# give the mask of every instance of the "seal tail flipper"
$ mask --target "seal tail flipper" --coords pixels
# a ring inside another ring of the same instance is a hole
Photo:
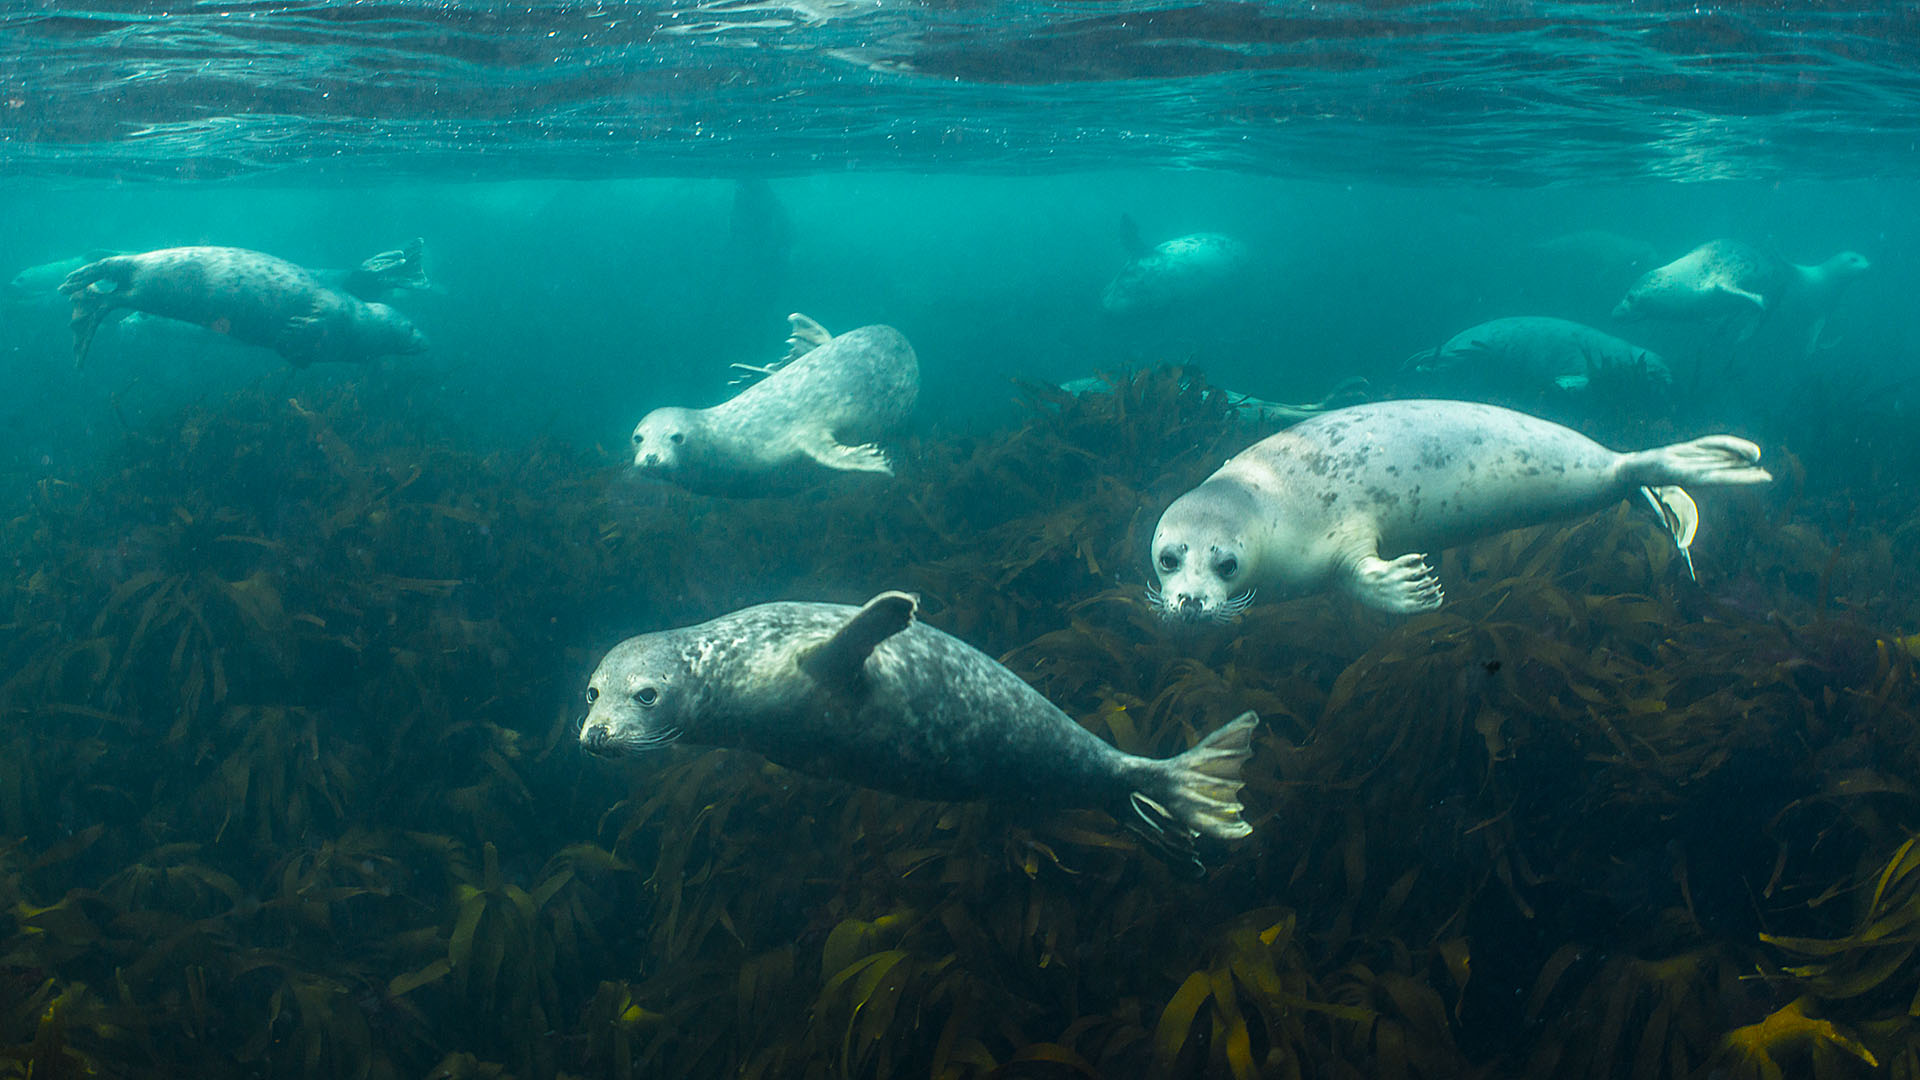
[[[1137,223],[1129,214],[1123,213],[1120,220],[1120,240],[1123,248],[1129,258],[1138,258],[1148,253],[1151,249],[1143,242]]]
[[[388,277],[392,287],[426,292],[430,285],[425,269],[424,258],[424,238],[415,237],[402,247],[400,263],[389,272]]]
[[[1636,485],[1657,489],[1675,485],[1698,485],[1717,486],[1768,483],[1774,478],[1758,465],[1761,449],[1752,442],[1730,435],[1712,435],[1686,442],[1627,455],[1627,464]]]
[[[1696,504],[1683,488],[1675,484],[1656,487],[1643,486],[1640,490],[1674,541],[1690,579],[1698,581],[1689,549],[1697,533],[1699,517]]]
[[[58,287],[59,292],[71,298],[73,304],[71,322],[74,338],[75,369],[83,365],[99,327],[109,313],[117,307],[117,295],[127,287],[132,272],[124,256],[110,256],[84,265],[70,273]],[[104,289],[96,287],[103,283],[112,287]]]
[[[803,314],[795,312],[788,316],[790,330],[786,342],[788,350],[782,358],[765,365],[733,363],[728,366],[735,373],[728,386],[741,386],[753,383],[772,375],[791,362],[830,342],[833,336],[818,322]]]
[[[1252,828],[1240,817],[1243,809],[1238,796],[1243,783],[1241,772],[1251,753],[1251,735],[1260,720],[1250,710],[1215,731],[1192,748],[1170,759],[1148,762],[1154,777],[1153,790],[1131,792],[1130,801],[1146,834],[1157,845],[1190,850],[1192,838],[1203,835],[1219,839],[1236,839],[1251,834]]]
[[[874,597],[828,640],[806,650],[799,659],[800,667],[820,684],[847,690],[858,689],[867,659],[882,642],[911,626],[917,611],[917,600],[912,594],[889,590]]]
[[[789,350],[780,363],[790,362],[832,341],[832,334],[816,321],[801,313],[795,312],[788,315],[790,332],[786,342]]]

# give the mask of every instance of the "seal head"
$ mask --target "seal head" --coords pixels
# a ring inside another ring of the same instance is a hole
[[[615,647],[596,670],[585,693],[589,711],[582,723],[580,740],[583,748],[599,756],[616,757],[666,746],[679,738],[684,729],[682,719],[689,711],[690,672],[669,637],[656,635],[631,639]]]
[[[1256,590],[1248,583],[1259,579],[1261,546],[1250,533],[1260,511],[1251,495],[1239,485],[1204,483],[1175,500],[1159,521],[1152,542],[1152,558],[1159,585],[1149,590],[1149,601],[1167,618],[1192,624],[1233,621],[1252,603]]]
[[[671,473],[682,468],[689,457],[686,448],[688,434],[700,426],[695,410],[679,407],[662,407],[649,412],[636,426],[631,437],[634,453],[633,463],[636,468]]]

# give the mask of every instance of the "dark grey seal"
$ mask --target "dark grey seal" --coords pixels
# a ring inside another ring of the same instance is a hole
[[[367,361],[383,355],[417,353],[425,348],[425,339],[404,317],[382,303],[368,303],[324,285],[310,272],[284,259],[244,249],[220,247],[181,247],[103,258],[72,271],[58,288],[72,300],[76,364],[83,363],[99,325],[113,311],[126,309],[197,324],[246,344],[268,347],[298,366],[320,361]]]
[[[886,592],[861,606],[784,602],[752,606],[699,625],[629,638],[608,652],[590,679],[579,741],[590,752],[609,757],[679,742],[750,749],[785,767],[915,798],[958,801],[984,799],[1035,807],[1096,807],[1133,827],[1177,867],[1194,868],[1197,836],[1232,839],[1250,834],[1237,796],[1257,716],[1246,712],[1182,754],[1161,761],[1123,753],[1083,728],[1006,668],[958,639],[915,620],[916,600],[905,593]]]

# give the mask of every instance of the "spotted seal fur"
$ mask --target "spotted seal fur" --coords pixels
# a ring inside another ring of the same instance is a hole
[[[229,247],[179,247],[103,258],[76,269],[63,280],[58,290],[71,299],[76,365],[84,362],[98,327],[111,312],[127,309],[200,325],[242,343],[270,348],[297,366],[323,361],[367,361],[384,355],[416,353],[425,349],[425,339],[404,316],[383,304],[369,303],[323,285],[313,274],[292,262],[259,252]]]
[[[630,638],[609,651],[590,678],[579,741],[590,752],[611,757],[677,742],[748,749],[795,770],[920,799],[951,801],[984,799],[1028,807],[1092,807],[1106,810],[1135,828],[1176,865],[1192,865],[1198,836],[1229,840],[1250,834],[1237,794],[1257,717],[1248,711],[1176,757],[1160,760],[1125,754],[1082,727],[1010,671],[973,647],[917,620],[914,597],[886,591],[860,607],[820,603],[768,602],[697,625]]]
[[[1743,485],[1770,482],[1755,444],[1726,434],[1639,452],[1616,453],[1572,430],[1519,412],[1485,404],[1435,400],[1401,400],[1360,405],[1316,416],[1255,444],[1168,507],[1156,527],[1150,551],[1158,581],[1152,599],[1166,616],[1189,621],[1222,621],[1239,615],[1261,587],[1278,586],[1295,594],[1339,587],[1369,606],[1406,614],[1439,607],[1444,593],[1424,554],[1498,532],[1590,513],[1639,491],[1653,506],[1685,556],[1698,524],[1698,510],[1681,485]]]
[[[906,337],[892,327],[876,324],[835,336],[798,312],[789,317],[793,329],[787,361],[765,367],[734,366],[752,376],[765,376],[727,401],[706,409],[667,407],[651,410],[636,426],[631,437],[635,473],[668,479],[692,490],[725,493],[791,486],[819,478],[821,469],[892,474],[891,463],[883,451],[871,443],[843,442],[843,437],[874,438],[900,425],[910,414],[918,394],[918,361]]]

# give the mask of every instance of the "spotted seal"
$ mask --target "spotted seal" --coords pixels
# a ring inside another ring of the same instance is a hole
[[[1528,393],[1586,390],[1595,379],[1629,379],[1645,385],[1670,386],[1673,377],[1665,361],[1655,353],[1581,323],[1553,317],[1525,316],[1494,319],[1459,332],[1437,347],[1409,356],[1404,369],[1409,374],[1437,378],[1451,384]]]
[[[635,473],[665,478],[695,491],[734,492],[789,486],[817,478],[821,469],[892,474],[886,453],[870,443],[848,444],[842,437],[874,438],[898,426],[909,416],[917,397],[920,369],[908,340],[895,328],[875,324],[834,337],[812,320],[797,313],[791,316],[788,360],[766,367],[734,366],[750,376],[765,376],[727,401],[706,409],[663,407],[649,412],[636,426],[631,437]]]
[[[1424,554],[1498,532],[1590,513],[1641,491],[1686,555],[1698,522],[1697,508],[1680,485],[1739,485],[1769,482],[1756,445],[1727,434],[1649,450],[1618,454],[1567,428],[1496,405],[1437,400],[1399,400],[1360,405],[1314,417],[1253,445],[1168,507],[1156,527],[1150,552],[1159,585],[1150,594],[1163,615],[1187,621],[1226,621],[1240,614],[1260,587],[1277,586],[1296,593],[1339,587],[1369,606],[1406,614],[1440,606],[1444,593]]]
[[[1236,839],[1251,833],[1237,796],[1257,717],[1248,711],[1175,757],[1159,760],[1125,754],[1082,727],[1001,664],[963,642],[916,619],[917,601],[905,593],[886,591],[860,607],[785,601],[752,606],[698,625],[632,637],[610,650],[589,680],[579,742],[589,752],[612,757],[678,742],[752,750],[785,767],[915,798],[948,801],[983,799],[1033,808],[1091,807],[1106,810],[1133,827],[1177,865],[1193,863],[1196,838]]]
[[[1248,261],[1246,246],[1231,237],[1216,233],[1197,233],[1180,236],[1150,247],[1143,242],[1132,217],[1122,216],[1122,241],[1130,259],[1102,290],[1102,307],[1111,315],[1149,314],[1195,300],[1223,287],[1244,269]]]
[[[1782,301],[1794,297],[1815,306],[1831,303],[1841,286],[1869,270],[1871,263],[1857,252],[1845,251],[1813,266],[1794,264],[1777,254],[1736,240],[1718,239],[1700,245],[1678,259],[1647,272],[1628,291],[1611,314],[1622,321],[1644,318],[1712,322],[1732,333],[1736,340],[1745,340]]]
[[[267,347],[298,366],[319,361],[367,361],[384,355],[417,353],[425,348],[425,339],[406,318],[383,304],[368,303],[325,286],[307,270],[284,259],[245,249],[222,247],[181,247],[106,257],[76,269],[63,280],[58,290],[71,299],[76,364],[83,363],[101,321],[116,310],[131,310],[201,325],[243,343]]]

